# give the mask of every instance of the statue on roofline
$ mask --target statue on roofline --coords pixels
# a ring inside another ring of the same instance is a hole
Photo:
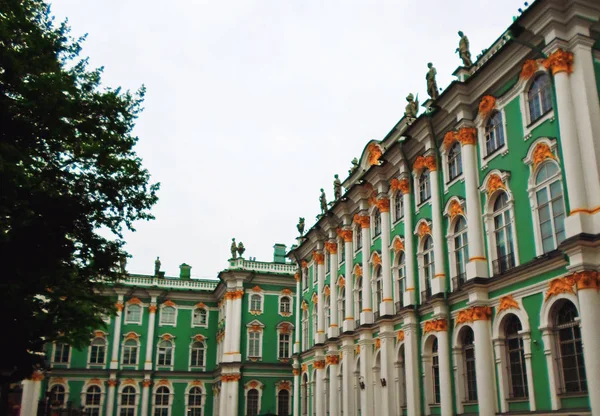
[[[358,169],[359,165],[358,159],[355,156],[351,162],[352,166],[350,170],[349,171],[349,175],[351,175]]]
[[[236,238],[232,238],[232,241],[230,249],[231,253],[232,259],[236,259],[237,257],[237,247],[235,239]]]
[[[240,258],[242,257],[244,252],[245,252],[245,248],[242,242],[240,241],[237,248],[238,253]]]
[[[436,70],[431,62],[427,64],[429,70],[426,76],[427,86],[427,92],[432,100],[436,100],[439,96],[439,94],[436,79]]]
[[[297,225],[297,228],[300,235],[302,237],[304,233],[305,223],[305,218],[303,217],[299,217],[299,221]]]
[[[336,201],[340,199],[342,194],[342,189],[341,182],[337,173],[334,176],[334,183],[333,181],[334,189],[334,200],[336,200]]]
[[[463,67],[471,67],[473,64],[471,58],[471,54],[469,49],[470,45],[467,36],[461,31],[459,31],[458,34],[460,37],[459,47],[456,50],[463,62]]]
[[[410,119],[414,119],[417,117],[419,101],[418,100],[418,93],[416,98],[414,97],[412,93],[410,93],[406,98],[406,99],[408,103],[405,108],[405,117],[406,117]]]
[[[319,198],[320,206],[321,210],[321,214],[325,214],[327,210],[327,205],[326,196],[323,188],[320,189],[321,193],[321,194]]]
[[[159,258],[158,255],[155,261],[154,275],[157,276],[158,276],[160,271],[161,265],[161,263]]]

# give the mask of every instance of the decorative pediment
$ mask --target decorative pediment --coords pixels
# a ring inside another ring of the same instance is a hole
[[[326,285],[324,288],[324,293],[326,296],[330,296],[331,292],[329,285]]]
[[[292,324],[289,322],[282,322],[277,325],[277,327],[278,331],[283,334],[288,334],[292,332],[294,328],[293,324]]]
[[[301,305],[302,310],[306,311],[306,310],[310,309],[309,308],[308,304],[304,299]]]
[[[196,308],[200,308],[202,309],[206,308],[206,305],[202,302],[200,302],[195,305]]]
[[[356,277],[362,277],[363,273],[362,267],[358,264],[357,263],[354,267],[353,272]]]
[[[396,236],[394,239],[392,246],[395,253],[399,253],[400,251],[404,251],[404,244],[402,240],[399,236]]]
[[[281,291],[281,295],[288,296],[292,295],[292,291],[291,290],[286,288]]]
[[[252,332],[261,332],[264,328],[266,326],[259,321],[255,319],[246,325],[249,331]]]
[[[174,339],[175,337],[175,336],[169,333],[166,333],[158,336],[162,339],[161,340],[169,341]]]
[[[465,215],[464,209],[465,201],[457,197],[451,197],[447,204],[444,211],[444,215],[448,216],[452,220],[458,215]]]
[[[479,105],[479,113],[483,119],[484,118],[485,118],[493,111],[496,106],[496,98],[490,95],[486,95],[482,97],[482,98]]]
[[[205,341],[206,338],[201,334],[197,334],[192,337],[193,340],[197,342],[201,342]]]
[[[343,288],[345,287],[345,280],[343,276],[340,276],[338,280],[338,284],[337,282],[338,287]]]
[[[175,307],[177,306],[176,303],[170,300],[165,301],[162,305],[164,307]]]
[[[316,292],[314,293],[313,294],[311,299],[313,303],[313,304],[317,304],[318,302],[318,296]]]
[[[128,378],[121,382],[121,383],[123,386],[128,385],[137,386],[138,382],[135,380],[131,378]]]
[[[256,293],[260,293],[262,292],[262,288],[261,290],[260,286],[257,285],[255,286],[251,289],[253,293],[254,292]]]
[[[124,334],[123,335],[124,339],[127,340],[133,339],[134,340],[139,341],[140,335],[132,331],[129,332]]]
[[[500,190],[508,191],[507,182],[511,173],[502,171],[496,169],[488,173],[484,179],[482,185],[479,189],[483,192],[486,192],[488,199],[493,196],[493,194]]]
[[[99,338],[106,338],[108,334],[109,333],[99,330],[97,330],[93,332],[93,336]]]
[[[421,219],[417,224],[415,230],[415,234],[419,236],[421,238],[428,234],[429,235],[433,234],[432,233],[431,228],[431,222],[424,219]]]
[[[371,262],[373,266],[373,268],[375,268],[381,265],[382,263],[381,257],[377,251],[374,251],[371,257]]]
[[[135,304],[138,305],[142,305],[142,301],[138,298],[136,297],[134,297],[132,298],[126,302],[129,305]]]

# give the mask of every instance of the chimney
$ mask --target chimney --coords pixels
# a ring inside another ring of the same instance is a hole
[[[184,263],[179,266],[180,268],[180,279],[188,279],[189,281],[191,274],[191,266],[186,264],[187,263]]]
[[[286,245],[284,244],[278,244],[278,243],[274,245],[274,255],[273,262],[276,263],[285,263],[286,249]]]

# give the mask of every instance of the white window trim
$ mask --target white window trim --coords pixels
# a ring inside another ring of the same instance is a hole
[[[123,391],[126,387],[133,387],[135,390],[135,405],[133,409],[134,409],[134,416],[136,416],[138,412],[140,397],[140,390],[137,385],[131,384],[124,384],[119,387],[118,395],[117,400],[117,414],[120,414],[122,407],[121,402],[121,398]],[[129,407],[125,408],[129,410]]]
[[[449,192],[449,188],[459,181],[464,183],[464,165],[463,150],[462,146],[460,142],[456,141],[456,142],[451,143],[448,149],[443,144],[440,149],[442,161],[443,180],[442,180],[444,187],[444,194],[447,194]],[[460,154],[460,158],[462,170],[460,174],[456,177],[450,180],[449,164],[448,153],[450,148],[457,143],[461,150]]]
[[[362,251],[362,247],[363,247],[365,243],[362,239],[362,229],[360,225],[356,224],[353,228],[353,250],[354,248],[353,259],[357,254]],[[359,239],[358,235],[360,232],[361,246],[359,249],[358,245],[358,239]]]
[[[254,360],[261,361],[263,356],[264,326],[259,320],[254,320],[246,325],[247,329],[247,336],[246,355],[248,359],[252,359]],[[259,356],[250,356],[250,332],[257,332],[260,334],[259,341]],[[261,329],[257,330],[253,330],[253,327],[257,327],[257,326]]]
[[[483,118],[480,112],[475,119],[475,123],[478,133],[478,144],[480,149],[479,156],[480,168],[482,171],[488,168],[488,163],[496,158],[500,155],[505,156],[509,151],[508,143],[509,139],[507,133],[507,120],[504,108],[514,96],[514,94],[510,94],[496,99],[495,107]],[[485,153],[487,150],[485,139],[485,130],[488,120],[496,111],[500,112],[502,117],[502,126],[504,138],[504,144],[494,151],[489,157]]]
[[[514,198],[509,186],[510,173],[505,171],[492,170],[485,177],[479,190],[485,194],[484,211],[483,218],[484,222],[488,255],[488,263],[489,275],[493,277],[493,261],[497,259],[495,230],[494,223],[494,213],[493,206],[499,192],[505,192],[508,197],[508,208],[511,218],[511,231],[513,242],[514,257],[515,263],[515,268],[520,265],[519,250],[516,229],[516,222],[514,207]],[[488,195],[486,188],[489,178],[494,174],[499,176],[502,179],[505,189],[496,190],[492,195]]]
[[[399,271],[402,264],[400,263],[400,259],[404,254],[404,263],[403,263],[405,271],[404,276],[404,287],[406,287],[406,254],[404,249],[397,251],[393,251],[393,260],[392,262],[391,271],[393,282],[393,291],[394,303],[399,301],[403,301],[404,293],[401,289],[400,279],[400,275]],[[401,236],[397,236],[393,238],[392,247],[392,251],[393,249],[395,239],[396,240],[400,240],[404,245],[404,240]]]
[[[295,297],[293,293],[289,294],[282,294],[280,293],[278,297],[278,314],[283,317],[288,317],[292,316],[294,309],[294,297]],[[285,297],[289,298],[290,302],[290,312],[282,312],[281,309],[281,303],[283,298],[285,298]]]
[[[342,238],[338,238],[336,242],[338,246],[338,270],[341,266],[341,265],[345,263],[345,259],[346,255],[345,250],[346,252],[345,242]],[[343,251],[343,256],[342,253],[342,249]]]
[[[173,370],[176,356],[175,353],[176,345],[175,340],[175,336],[168,334],[162,334],[158,336],[159,340],[156,343],[156,357],[155,366],[158,371],[159,368],[163,370],[166,369]],[[172,346],[171,355],[171,365],[159,365],[159,344],[163,341],[167,341],[171,342]]]
[[[251,290],[247,292],[249,293],[248,300],[248,312],[252,315],[261,315],[264,313],[265,303],[265,299],[264,292],[260,291],[261,292],[257,292],[255,291]],[[261,299],[261,303],[260,305],[261,309],[257,310],[255,310],[251,309],[252,305],[252,297],[253,297],[258,295]]]
[[[191,313],[191,327],[194,328],[199,328],[197,327],[204,328],[208,328],[208,324],[210,315],[210,311],[209,310],[206,306],[202,307],[197,305],[192,308]],[[194,314],[196,310],[204,310],[206,313],[206,323],[204,324],[195,324],[194,321]]]
[[[390,202],[390,209],[393,214],[391,215],[392,217],[392,228],[404,218],[404,201],[402,192],[399,190],[395,192],[391,195]],[[398,200],[399,198],[402,202],[402,212],[400,216],[401,217],[396,217],[395,206],[397,198]]]
[[[88,347],[87,359],[87,363],[86,368],[95,368],[93,369],[105,368],[107,363],[109,344],[107,336],[108,334],[101,331],[94,331],[97,332],[102,332],[103,336],[95,336],[91,338],[90,343]],[[91,363],[91,359],[92,343],[96,338],[100,338],[104,340],[105,344],[104,351],[104,359],[102,364],[95,363]]]
[[[195,340],[193,336],[190,344],[189,348],[188,371],[196,370],[200,370],[205,371],[206,367],[207,347],[206,337],[202,341],[196,340]],[[192,353],[193,345],[197,342],[198,342],[202,343],[204,347],[203,350],[203,366],[193,366],[192,363]]]
[[[128,333],[123,335],[123,340],[121,344],[121,358],[120,362],[123,367],[131,368],[132,367],[138,367],[140,364],[140,359],[139,361],[141,345],[140,340],[140,335],[133,332]],[[134,340],[137,344],[136,353],[136,364],[124,364],[124,358],[125,356],[124,351],[125,343],[130,340]],[[135,337],[127,337],[131,334],[135,335]]]
[[[381,213],[377,207],[378,206],[373,206],[372,208],[371,206],[369,213],[369,217],[371,218],[370,223],[370,229],[371,245],[378,239],[382,238],[383,230],[383,224],[381,216]],[[377,212],[379,213],[380,223],[380,230],[379,234],[376,235],[375,226],[376,225],[375,216]]]
[[[159,310],[159,327],[167,326],[176,327],[177,325],[178,315],[179,309],[177,305],[175,304],[171,304],[167,305],[165,304],[161,304]],[[170,308],[168,307],[174,308],[174,321],[173,323],[163,322],[163,310],[166,308]]]
[[[185,401],[186,415],[193,409],[189,405],[189,397],[190,393],[193,388],[200,388],[202,397],[201,402],[200,408],[202,414],[205,414],[204,409],[206,404],[207,396],[207,391],[203,382],[201,385],[197,385],[190,383],[187,387],[185,393]],[[198,407],[193,407],[196,408]]]
[[[433,172],[429,170],[426,167],[421,170],[412,172],[413,184],[412,189],[414,190],[415,206],[415,215],[419,213],[421,208],[427,205],[431,205],[433,197],[432,192],[432,179],[431,177]],[[425,170],[429,171],[429,186],[430,196],[426,201],[421,201],[420,196],[420,192],[419,179],[421,174]]]
[[[88,388],[95,386],[100,388],[100,403],[97,407],[95,406],[92,408],[98,408],[100,416],[104,413],[104,405],[106,394],[104,387],[102,383],[90,383],[90,380],[87,380],[82,388],[80,396],[80,402],[84,409],[87,409],[87,405],[83,406],[84,403],[86,403],[87,392]]]
[[[551,81],[552,77],[551,74],[544,68],[543,64],[539,63],[536,72],[528,79],[519,78],[519,80],[514,87],[519,93],[519,98],[521,114],[525,115],[522,117],[523,123],[524,140],[529,140],[532,136],[532,131],[546,121],[550,119],[554,120],[555,114],[554,101],[553,104],[553,108],[534,122],[531,122],[531,116],[529,111],[528,98],[528,93],[531,86],[536,78],[537,77],[542,74],[547,74]],[[550,84],[550,89],[552,89],[552,84]]]
[[[541,166],[549,161],[543,160],[534,170],[533,163],[533,154],[534,150],[538,144],[544,144],[548,146],[556,159],[553,161],[559,169],[558,178],[560,182],[563,195],[563,207],[565,210],[565,218],[567,215],[565,201],[564,185],[562,179],[562,168],[558,159],[557,142],[553,139],[542,137],[531,143],[530,147],[524,161],[529,168],[529,176],[527,190],[530,203],[535,243],[536,256],[543,256],[543,246],[539,221],[539,217],[536,193],[540,188],[547,185],[548,180],[541,186],[536,185],[535,180]]]
[[[160,387],[167,387],[169,390],[169,396],[168,415],[170,416],[172,411],[172,408],[174,400],[174,390],[173,386],[169,383],[168,385],[164,384],[157,384],[153,390],[152,399],[152,414],[154,414],[157,407],[156,402],[156,396],[157,392]],[[162,406],[159,408],[163,408]]]
[[[258,394],[258,401],[257,414],[261,414],[262,395],[264,387],[263,383],[257,380],[252,380],[244,385],[244,400],[245,404],[244,409],[244,415],[247,415],[248,407],[248,403],[247,396],[249,391],[253,389],[257,390]],[[250,383],[257,383],[255,387],[250,387]]]
[[[431,414],[431,408],[434,407],[441,406],[441,404],[434,404],[434,397],[435,397],[432,372],[433,366],[433,358],[432,347],[434,341],[437,337],[435,333],[430,333],[425,335],[422,341],[422,347],[421,349],[422,353],[423,377],[424,395],[425,401],[424,405],[425,409],[425,414]],[[439,338],[438,340],[438,358],[439,356]],[[442,370],[440,367],[440,376]]]
[[[279,360],[284,359],[289,360],[293,354],[294,336],[295,326],[290,322],[284,321],[277,325],[277,359]],[[288,329],[289,340],[288,353],[289,351],[288,357],[279,357],[280,335],[282,335],[282,330],[284,326]]]
[[[283,389],[278,386],[280,385],[277,385],[276,390],[276,403],[275,408],[277,411],[277,415],[279,415],[278,411],[279,409],[279,393],[283,390],[287,391],[289,395],[288,400],[288,408],[291,412],[286,415],[281,415],[283,416],[287,416],[293,414],[292,399],[293,394],[291,393],[293,392],[288,389]]]
[[[144,312],[144,308],[143,304],[133,303],[126,303],[125,307],[124,316],[124,324],[133,325],[142,325],[143,321]],[[140,317],[139,321],[132,320],[128,320],[128,311],[131,306],[139,306],[140,308]]]
[[[455,244],[455,239],[456,235],[455,231],[456,223],[461,216],[467,223],[467,228],[465,228],[465,233],[468,233],[468,221],[466,215],[466,202],[464,199],[457,197],[451,197],[448,201],[442,214],[447,218],[448,226],[446,235],[448,255],[449,256],[450,278],[450,284],[451,292],[455,291],[453,280],[458,274],[458,268],[456,262],[456,258],[454,254],[456,249]],[[457,202],[463,210],[463,214],[457,214],[451,219],[449,209],[453,201]],[[469,260],[470,259],[465,259],[465,268]]]
[[[338,314],[338,327],[343,327],[343,323],[346,317],[345,303],[346,291],[346,287],[341,287],[337,283],[333,289],[338,291],[337,302],[337,308],[335,312]],[[341,295],[343,290],[344,296]],[[343,278],[343,274],[339,277]]]
[[[65,391],[64,392],[64,402],[61,408],[65,408],[66,403],[68,402],[70,393],[69,388],[69,383],[67,379],[63,382],[57,382],[52,380],[51,378],[47,388],[47,393],[49,394],[54,386],[59,385],[63,387]]]
[[[433,237],[433,235],[428,233],[422,236],[423,237],[419,236],[419,230],[421,223],[425,223],[431,230],[431,221],[424,219],[422,219],[417,222],[414,232],[415,235],[418,236],[417,249],[417,261],[419,284],[419,291],[418,295],[420,300],[420,304],[424,303],[426,299],[421,299],[421,292],[425,291],[426,283],[426,279],[424,267],[424,243],[427,237],[432,238],[432,254],[434,254],[434,267],[435,265],[435,261],[439,261],[435,257],[435,247]],[[432,287],[433,280],[430,283],[430,287]]]
[[[70,368],[70,367],[72,356],[73,347],[68,344],[60,342],[53,342],[52,355],[52,359],[51,361],[52,365],[66,366],[66,368]],[[69,353],[67,362],[56,362],[55,360],[56,350],[57,344],[64,344],[69,346]]]

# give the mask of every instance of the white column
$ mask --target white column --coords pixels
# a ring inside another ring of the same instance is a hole
[[[394,315],[394,302],[392,292],[391,264],[389,247],[390,243],[390,201],[385,197],[378,200],[377,205],[381,214],[381,224],[382,230],[381,245],[381,249],[383,289],[383,297],[382,302],[379,306],[380,316],[390,315]]]
[[[328,355],[326,360],[329,364],[329,415],[339,415],[339,397],[338,392],[339,388],[338,381],[338,371],[339,357],[336,350],[333,353]]]
[[[370,333],[362,333],[358,344],[360,348],[360,376],[365,385],[365,388],[360,390],[361,398],[361,416],[380,416],[378,415],[374,415],[374,389],[373,382],[374,380],[372,368],[373,362],[373,340]]]
[[[490,321],[487,319],[480,319],[473,322],[475,350],[476,381],[479,407],[479,414],[485,416],[494,416],[496,412],[496,395],[494,371],[494,361],[492,349]]]
[[[22,383],[23,386],[21,402],[20,416],[37,416],[38,402],[41,397],[41,382],[44,378],[43,373],[39,371],[35,371],[30,379],[24,380]]]
[[[296,354],[300,352],[300,338],[302,330],[301,329],[301,313],[302,315],[301,306],[302,299],[301,282],[301,272],[297,272],[295,275],[296,285],[296,302],[295,331],[295,341],[293,349],[293,353]]]
[[[556,98],[563,157],[563,167],[565,171],[566,183],[569,195],[570,213],[565,222],[566,234],[567,238],[585,232],[590,228],[585,218],[589,208],[585,185],[586,181],[581,160],[581,150],[577,132],[577,128],[572,96],[568,65],[558,65],[561,55],[565,56],[563,60],[572,59],[572,55],[559,49],[552,54],[554,61],[549,60],[546,62],[558,62],[552,65],[552,71],[554,75]]]
[[[146,370],[152,370],[152,356],[154,341],[155,322],[156,316],[157,307],[156,302],[156,297],[151,297],[151,304],[148,308],[149,312],[149,316],[148,329],[146,350],[144,368]]]
[[[362,239],[362,306],[363,310],[360,313],[360,324],[366,324],[373,323],[372,299],[371,280],[370,266],[369,262],[370,258],[370,248],[371,244],[370,231],[370,216],[355,215],[355,222],[359,223],[361,227]]]
[[[318,290],[317,295],[317,325],[316,344],[321,344],[325,342],[325,335],[324,300],[324,280],[325,276],[324,255],[323,251],[315,251],[313,254],[313,258],[316,266]]]
[[[400,181],[400,189],[403,195],[404,227],[405,241],[404,239],[405,255],[406,279],[406,286],[402,305],[407,306],[416,304],[415,265],[416,252],[414,248],[413,239],[412,203],[408,179],[405,178]]]
[[[518,333],[522,336],[524,349],[524,355],[526,367],[527,374],[528,392],[530,411],[536,411],[537,409],[535,397],[534,386],[534,382],[532,364],[531,337],[530,332],[521,331]]]
[[[504,343],[505,345],[505,339],[498,338],[491,340],[493,341],[495,356],[496,372],[498,379],[500,402],[499,404],[500,412],[505,413],[509,411],[507,399],[508,395],[508,382],[507,378],[508,376],[505,364],[506,357]]]
[[[229,361],[229,352],[231,352],[231,345],[233,328],[232,323],[233,319],[231,318],[233,315],[231,295],[232,292],[228,291],[224,294],[225,310],[225,335],[223,341],[223,355],[222,361]]]
[[[106,415],[111,416],[114,414],[115,392],[116,387],[117,383],[116,374],[111,372],[108,382],[107,396],[106,405]]]
[[[225,384],[229,384],[228,393],[229,407],[229,411],[228,415],[238,415],[239,401],[239,383],[240,377],[238,373],[237,378]]]
[[[379,338],[381,343],[380,351],[381,357],[381,367],[380,372],[381,378],[386,381],[386,386],[381,386],[382,398],[381,409],[383,415],[397,415],[395,396],[399,393],[394,390],[395,386],[394,379],[395,379],[394,372],[395,368],[394,363],[394,354],[395,352],[394,343],[396,335],[393,330],[393,325],[389,324],[381,325]],[[380,383],[380,380],[375,380],[375,383]]]
[[[405,364],[406,386],[407,412],[409,416],[420,416],[421,412],[420,399],[420,382],[421,378],[419,374],[419,346],[417,340],[418,323],[415,312],[411,310],[404,318],[404,323],[402,328],[404,332]]]
[[[331,241],[328,246],[330,265],[330,326],[328,329],[329,337],[337,337],[339,332],[338,315],[338,305],[337,280],[338,261],[337,242]]]
[[[353,386],[354,382],[353,376],[354,370],[354,346],[352,338],[344,338],[342,346],[342,365],[343,363],[342,372],[343,377],[342,379],[343,395],[342,408],[344,416],[354,416],[356,412],[354,406],[354,390]]]
[[[149,392],[151,383],[151,379],[150,379],[148,374],[142,383],[141,407],[141,414],[144,415],[148,415],[149,413]],[[107,416],[111,416],[111,414],[107,412]]]
[[[300,370],[300,366],[299,362],[297,358],[295,358],[293,364],[294,385],[293,388],[293,416],[300,416],[300,400],[301,402],[300,393],[300,375],[301,371]],[[300,331],[295,331],[298,332]]]
[[[219,415],[230,415],[228,414],[234,415],[234,413],[231,413],[228,408],[228,385],[231,383],[225,382],[222,377],[221,380],[221,390],[219,400],[220,398],[219,409]]]
[[[123,302],[123,295],[118,295],[118,300],[116,304],[116,312],[114,328],[114,334],[113,341],[111,358],[110,369],[118,369],[118,361],[119,349],[121,342],[121,330],[122,312],[124,307]]]
[[[240,347],[241,341],[241,333],[242,311],[242,298],[244,294],[243,289],[239,289],[234,292],[232,303],[232,310],[233,314],[229,322],[233,322],[232,341],[230,345],[231,349],[229,356],[230,356],[230,361],[237,362],[241,362],[241,351]],[[235,382],[236,386],[239,383]]]
[[[436,334],[438,341],[439,373],[440,388],[441,414],[445,416],[452,416],[453,412],[450,365],[450,358],[449,339],[447,331],[438,331]]]
[[[432,198],[432,210],[433,236],[435,263],[435,277],[432,281],[432,295],[439,293],[444,293],[446,290],[446,280],[444,267],[445,263],[445,256],[443,236],[443,228],[441,215],[442,211],[438,171],[434,156],[429,156],[434,162],[430,164],[430,178]]]
[[[482,213],[480,200],[476,145],[477,141],[477,132],[475,128],[465,127],[459,130],[458,134],[459,140],[462,145],[462,155],[465,184],[465,191],[467,210],[466,216],[467,222],[467,234],[469,245],[469,258],[466,268],[467,280],[477,277],[489,277],[489,271],[485,254],[482,223]]]
[[[355,329],[355,316],[353,297],[354,284],[352,271],[353,267],[353,238],[351,229],[345,229],[340,231],[344,240],[345,248],[344,255],[345,253],[345,318],[343,324],[343,331],[351,331]]]
[[[575,275],[579,277],[577,283],[581,325],[581,331],[588,392],[590,392],[589,397],[592,414],[600,414],[600,359],[597,354],[600,350],[600,326],[597,321],[600,316],[600,277],[597,271],[585,271]]]
[[[325,367],[325,363],[324,358],[321,351],[317,351],[317,355],[315,357],[315,361],[313,362],[313,366],[316,370],[316,377],[315,384],[316,390],[313,398],[316,408],[316,416],[325,416],[325,400],[324,387]]]

